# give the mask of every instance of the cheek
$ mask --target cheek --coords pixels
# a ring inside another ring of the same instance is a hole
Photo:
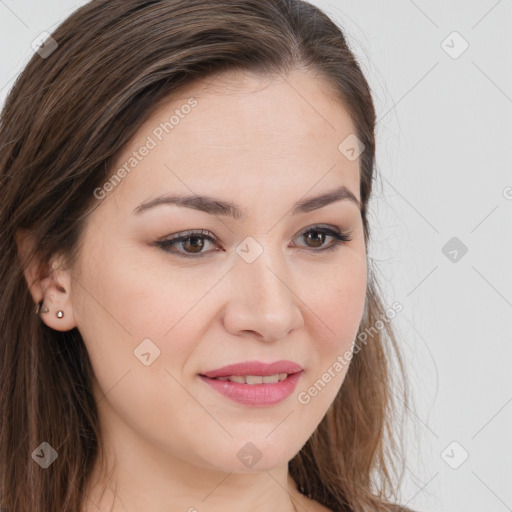
[[[332,301],[327,306],[331,321],[332,328],[336,334],[336,338],[342,340],[348,340],[352,341],[355,337],[362,317],[366,296],[366,274],[360,276],[353,273],[342,281],[338,281],[333,287],[332,294]]]
[[[316,336],[312,336],[312,340],[318,340],[318,349],[326,353],[331,353],[336,350],[350,345],[352,341],[356,336],[363,313],[367,290],[367,269],[366,262],[357,256],[349,260],[326,270],[318,280],[320,286],[314,287],[311,280],[307,280],[309,287],[303,291],[304,301],[310,310],[310,314],[318,317],[314,324],[318,326]]]
[[[194,307],[208,290],[208,281],[186,279],[194,275],[191,271],[184,273],[175,266],[167,266],[158,259],[149,255],[150,250],[127,245],[116,248],[112,244],[91,257],[82,278],[87,285],[88,295],[85,299],[86,309],[83,323],[88,323],[93,319],[111,332],[116,331],[119,337],[130,339],[131,344],[144,338],[161,338],[177,329],[184,317],[193,312]]]
[[[104,244],[102,249],[89,254],[80,270],[80,283],[74,291],[73,302],[79,329],[87,348],[96,377],[104,395],[129,372],[127,380],[135,378],[140,384],[136,391],[143,390],[143,385],[148,379],[165,380],[165,376],[160,375],[165,367],[178,368],[193,350],[195,337],[192,325],[185,320],[193,316],[193,305],[199,301],[200,291],[169,274],[165,277],[161,269],[155,269],[148,265],[148,259],[135,258],[127,247],[116,249],[114,245]]]
[[[311,351],[314,356],[311,360],[311,370],[300,389],[297,396],[298,403],[310,411],[325,412],[335,397],[342,385],[351,360],[353,345],[363,315],[367,289],[367,267],[361,258],[355,258],[351,263],[333,268],[323,278],[323,282],[328,283],[321,289],[304,291],[305,301],[308,305],[309,325],[316,326],[310,334],[310,339],[312,344]]]
[[[122,432],[123,424],[131,425],[141,435],[157,444],[167,439],[170,432],[181,432],[182,438],[173,448],[185,458],[192,448],[186,442],[184,433],[201,429],[201,423],[198,419],[201,409],[183,386],[182,368],[194,349],[201,333],[194,307],[207,290],[207,286],[189,287],[179,279],[168,275],[165,281],[161,272],[142,266],[137,270],[133,260],[110,258],[103,261],[118,261],[118,264],[98,265],[103,256],[91,261],[80,277],[84,286],[76,294],[77,313],[80,332],[87,348],[96,379],[94,384],[98,405],[112,429]],[[180,425],[176,427],[177,417]]]

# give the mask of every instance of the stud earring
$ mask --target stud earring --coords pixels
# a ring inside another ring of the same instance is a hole
[[[64,312],[62,310],[58,310],[60,311],[57,311],[56,315],[58,318],[62,318],[64,316]]]

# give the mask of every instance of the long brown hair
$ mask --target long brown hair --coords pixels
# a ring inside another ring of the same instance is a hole
[[[46,326],[34,312],[34,305],[23,271],[33,254],[44,264],[58,253],[72,266],[79,251],[83,222],[97,201],[92,192],[110,177],[115,158],[161,101],[199,78],[229,70],[248,70],[266,74],[283,74],[295,68],[310,69],[327,79],[355,122],[357,135],[366,148],[360,156],[360,191],[365,240],[369,240],[367,209],[374,179],[375,115],[370,89],[339,27],[317,8],[301,0],[95,0],[78,9],[51,34],[58,46],[48,56],[35,53],[7,96],[0,120],[0,259],[0,438],[1,506],[5,512],[79,512],[87,499],[84,492],[94,463],[101,454],[101,437],[96,406],[91,387],[93,369],[78,329],[60,333]],[[407,388],[398,389],[396,375],[406,376],[395,335],[386,314],[374,273],[370,271],[365,309],[354,354],[342,388],[311,438],[289,464],[290,473],[302,492],[335,511],[397,510],[390,503],[397,488],[395,477],[402,478],[400,449],[394,429],[396,414],[394,394],[401,393],[400,401],[408,402]],[[20,228],[28,230],[35,236],[34,252],[21,262],[14,237]],[[43,470],[31,455],[45,441],[58,452],[58,460]],[[397,372],[391,371],[391,356],[398,362]]]

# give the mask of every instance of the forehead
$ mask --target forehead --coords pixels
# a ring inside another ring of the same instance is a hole
[[[334,95],[331,86],[322,78],[309,72],[297,70],[285,76],[263,76],[241,71],[225,73],[197,81],[177,94],[161,102],[116,160],[114,170],[124,168],[123,179],[115,187],[116,204],[133,205],[164,191],[190,194],[227,195],[241,203],[243,198],[250,202],[272,192],[282,197],[292,194],[298,199],[314,186],[317,192],[345,184],[359,199],[359,160],[349,161],[339,149],[340,143],[355,132],[354,124],[346,108]]]

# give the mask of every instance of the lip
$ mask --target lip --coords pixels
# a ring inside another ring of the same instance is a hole
[[[200,378],[216,391],[228,398],[234,401],[245,405],[256,406],[269,406],[281,402],[293,393],[303,372],[301,371],[290,375],[284,380],[276,383],[250,384],[244,384],[227,381],[217,380],[201,375]]]
[[[303,369],[299,364],[286,360],[280,360],[269,364],[257,361],[248,361],[236,364],[229,365],[200,374],[202,376],[211,378],[233,376],[243,376],[248,375],[265,376],[274,375],[280,373],[294,374],[302,371]]]
[[[201,379],[217,392],[234,401],[245,405],[256,406],[268,406],[281,402],[292,394],[302,376],[303,368],[299,365],[290,361],[281,360],[270,364],[252,361],[227,366],[198,375]],[[220,380],[215,380],[215,377],[254,375],[264,376],[273,375],[278,373],[289,373],[288,377],[284,380],[276,383],[244,384]]]

